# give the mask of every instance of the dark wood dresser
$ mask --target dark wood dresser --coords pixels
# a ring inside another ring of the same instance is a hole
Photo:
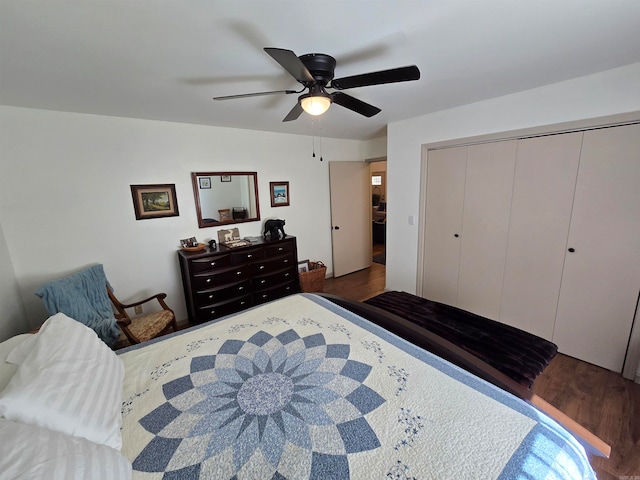
[[[182,279],[189,320],[191,324],[201,323],[301,291],[297,268],[297,246],[295,237],[288,235],[285,239],[270,241],[260,240],[247,246],[231,248],[220,245],[217,250],[206,249],[198,252],[178,251]]]

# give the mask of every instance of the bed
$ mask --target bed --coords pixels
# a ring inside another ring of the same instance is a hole
[[[130,347],[104,359],[85,361],[68,374],[69,363],[63,381],[74,386],[72,396],[87,398],[74,374],[94,383],[107,377],[116,379],[116,386],[89,388],[98,399],[114,389],[123,401],[118,406],[120,438],[113,438],[113,420],[101,409],[102,420],[86,440],[118,454],[108,461],[123,477],[110,476],[106,478],[167,479],[291,479],[396,478],[595,479],[583,446],[567,430],[525,400],[412,343],[345,308],[350,302],[313,294],[298,294],[250,309],[239,314],[172,334],[147,344]],[[20,388],[28,389],[33,357],[77,356],[79,348],[39,352],[47,334],[52,342],[60,335],[50,318],[33,340],[24,341],[9,354],[18,365],[0,396],[0,419],[15,426],[22,420],[7,419],[7,411],[18,408]],[[12,467],[5,464],[19,458],[2,441],[0,472]],[[84,331],[73,340],[85,344],[86,326],[76,327],[59,317],[56,324]],[[48,371],[40,382],[59,383],[62,373]],[[78,401],[79,406],[90,418],[91,410]],[[112,364],[107,372],[96,373],[106,363]],[[62,476],[56,478],[98,478],[102,477]],[[453,354],[462,364],[466,355]],[[124,458],[131,470],[120,467]],[[56,369],[43,361],[43,368]]]

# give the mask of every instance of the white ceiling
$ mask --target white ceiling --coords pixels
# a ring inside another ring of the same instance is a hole
[[[452,107],[640,62],[640,1],[636,0],[286,0],[0,0],[0,104],[37,108],[341,138],[366,139],[384,134],[388,123]],[[296,102],[296,95],[257,97],[220,102],[211,100],[215,96],[296,88],[300,85],[261,49],[265,47],[287,48],[297,53],[327,53],[337,58],[336,77],[416,64],[422,72],[420,81],[357,88],[344,92],[382,109],[381,113],[369,119],[334,104],[315,124],[306,113],[295,122],[281,122]]]

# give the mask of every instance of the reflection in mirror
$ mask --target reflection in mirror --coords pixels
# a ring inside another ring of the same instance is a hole
[[[191,172],[198,220],[200,228],[260,220],[257,180],[257,172]]]

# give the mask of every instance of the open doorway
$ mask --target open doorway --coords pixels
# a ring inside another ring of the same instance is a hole
[[[370,185],[371,189],[372,221],[372,262],[379,265],[386,266],[386,231],[387,209],[387,163],[385,159],[380,161],[374,161],[370,163],[370,174],[371,180]]]

